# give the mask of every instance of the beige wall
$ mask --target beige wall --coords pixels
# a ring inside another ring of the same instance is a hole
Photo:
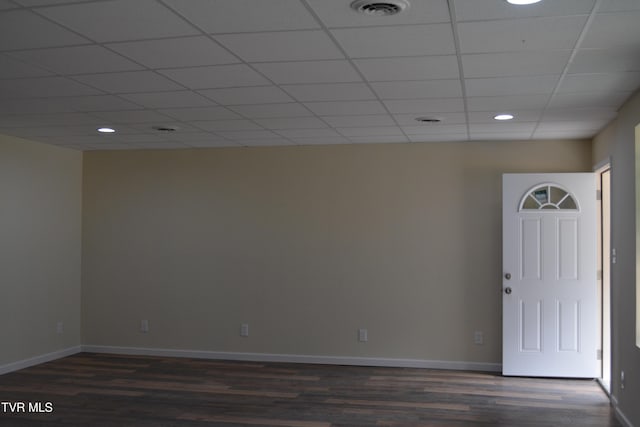
[[[17,139],[0,135],[0,288],[2,292],[0,298],[0,366],[80,345],[81,180],[82,172],[82,155],[78,152]],[[56,334],[57,321],[63,321],[64,334]]]
[[[508,172],[590,171],[592,161],[589,141],[518,142],[496,142],[193,150],[171,151],[85,152],[84,157],[83,220],[83,344],[96,345],[283,354],[400,358],[501,363],[501,173]],[[473,345],[473,331],[485,331],[485,345]],[[368,328],[369,342],[357,343],[357,328]],[[139,333],[140,319],[150,320],[150,334]],[[239,337],[240,323],[250,323],[250,337]]]
[[[640,425],[640,407],[637,400],[640,395],[640,350],[635,344],[636,306],[636,287],[635,198],[634,131],[640,120],[640,94],[636,94],[621,109],[616,120],[597,136],[594,141],[594,164],[600,164],[610,158],[612,166],[611,179],[611,201],[612,247],[618,251],[617,262],[611,269],[612,307],[612,394],[619,403],[619,408],[634,425]],[[620,383],[620,373],[625,370],[626,386],[623,390]]]

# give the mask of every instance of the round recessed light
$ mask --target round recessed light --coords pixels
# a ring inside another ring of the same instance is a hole
[[[406,9],[409,5],[408,1],[404,0],[387,0],[383,1],[369,0],[356,0],[351,3],[351,8],[363,14],[377,16],[389,16],[397,14]]]
[[[500,121],[512,120],[515,117],[511,114],[499,114],[495,116],[494,115],[494,119]]]
[[[112,133],[116,132],[115,129],[107,127],[102,127],[97,129],[97,131],[101,133]]]
[[[515,5],[528,5],[537,3],[541,1],[542,0],[505,0],[509,3]]]

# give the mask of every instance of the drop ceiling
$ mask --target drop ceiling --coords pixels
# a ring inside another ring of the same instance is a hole
[[[503,0],[410,0],[410,7],[402,13],[389,17],[367,16],[349,9],[350,0],[0,0],[0,133],[80,150],[256,146],[578,138],[590,138],[615,117],[618,109],[640,86],[640,0],[546,0],[531,6],[511,6]],[[499,123],[492,118],[499,113],[512,113],[516,119]],[[416,117],[439,117],[439,124],[417,122]],[[97,127],[114,127],[115,134],[97,134]],[[176,129],[158,132],[157,127]]]

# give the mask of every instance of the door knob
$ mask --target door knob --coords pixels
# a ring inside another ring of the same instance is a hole
[[[506,273],[504,277],[505,277],[506,280],[510,280],[511,279],[511,275],[510,273]]]
[[[508,295],[512,293],[512,289],[510,287],[506,287],[508,288],[505,288],[505,293]]]

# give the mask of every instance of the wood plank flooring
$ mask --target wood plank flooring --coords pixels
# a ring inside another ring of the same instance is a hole
[[[607,398],[595,381],[518,378],[503,378],[498,374],[439,370],[216,361],[208,360],[81,353],[70,357],[0,376],[0,402],[25,403],[25,412],[10,412],[8,405],[0,405],[0,426],[155,426],[274,426],[295,427],[422,426],[544,426],[619,427]],[[42,412],[29,412],[29,403],[41,403]],[[46,402],[51,404],[52,412],[46,412]]]

